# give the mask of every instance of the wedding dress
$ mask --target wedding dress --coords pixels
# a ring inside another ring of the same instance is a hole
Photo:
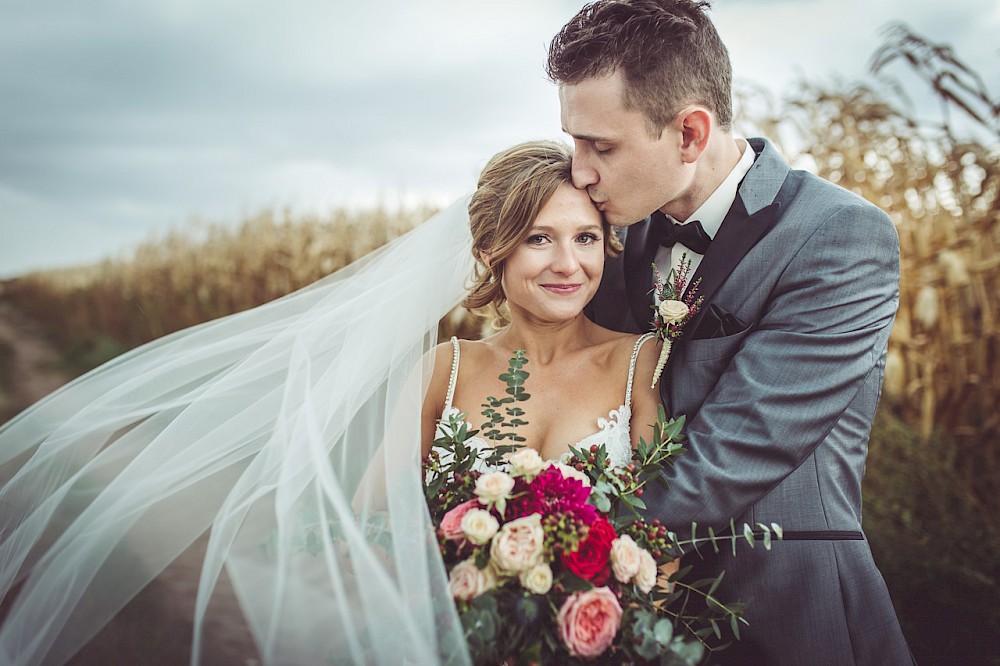
[[[310,286],[271,303],[165,337],[130,352],[77,379],[0,427],[0,664],[64,664],[128,602],[199,537],[210,534],[196,590],[191,660],[200,661],[204,627],[222,578],[229,581],[264,664],[463,664],[469,660],[426,508],[420,478],[420,407],[432,367],[439,320],[462,300],[473,267],[466,198],[368,256]]]
[[[636,363],[640,349],[645,342],[654,337],[654,333],[647,333],[637,339],[633,347],[631,354],[623,404],[616,409],[611,410],[607,418],[603,417],[597,418],[597,431],[589,435],[575,444],[575,448],[585,449],[594,445],[606,447],[609,462],[613,466],[624,466],[631,460],[632,454],[631,431],[631,395]],[[450,417],[461,412],[453,403],[461,359],[460,346],[457,337],[452,337],[453,358],[445,404],[442,414],[442,422],[446,421]],[[466,442],[478,450],[488,446],[488,442],[481,438],[475,437],[473,442]],[[447,462],[450,452],[439,449],[443,461]],[[483,465],[473,466],[480,471],[487,471]],[[563,458],[570,456],[568,451]],[[477,463],[485,462],[480,458]]]

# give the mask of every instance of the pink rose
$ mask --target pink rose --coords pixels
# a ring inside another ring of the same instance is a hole
[[[465,502],[453,508],[446,513],[441,522],[439,528],[446,539],[450,541],[464,541],[465,535],[462,529],[462,519],[469,510],[480,507],[478,500],[474,499]]]
[[[622,616],[622,609],[614,593],[606,587],[597,587],[584,592],[572,594],[564,603],[557,616],[558,629],[560,638],[572,656],[588,659],[598,657],[611,645],[618,631]]]

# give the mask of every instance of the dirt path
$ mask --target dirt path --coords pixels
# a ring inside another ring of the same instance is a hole
[[[0,303],[0,345],[9,348],[9,363],[6,381],[0,381],[0,414],[13,415],[58,388],[71,379],[71,375],[58,367],[60,356],[57,350],[41,337],[36,326],[6,303]]]
[[[189,663],[193,616],[201,564],[208,537],[203,537],[194,543],[134,599],[68,663],[78,666],[99,666],[125,664],[181,665]],[[60,353],[41,336],[37,326],[7,304],[0,303],[0,371],[0,423],[73,379],[69,373],[60,368]],[[203,663],[213,666],[252,666],[259,663],[259,657],[231,589],[223,579],[210,605],[205,627]]]

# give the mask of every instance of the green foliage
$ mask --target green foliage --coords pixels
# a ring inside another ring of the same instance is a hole
[[[877,563],[887,583],[905,633],[916,657],[997,655],[997,639],[1000,635],[1000,613],[995,602],[1000,596],[1000,528],[993,508],[979,500],[947,461],[956,444],[946,433],[940,433],[927,442],[884,409],[876,420],[869,446],[869,456],[864,488],[864,527]]]
[[[529,374],[521,368],[528,362],[524,355],[524,350],[517,350],[509,361],[508,371],[498,377],[507,384],[506,397],[499,399],[489,395],[482,405],[483,409],[482,414],[486,419],[484,436],[496,443],[504,439],[508,439],[515,442],[524,442],[525,438],[516,434],[516,428],[529,423],[521,418],[525,412],[519,407],[509,407],[514,403],[528,400],[531,396],[525,390],[523,385]],[[502,407],[504,414],[500,412]]]
[[[439,520],[445,513],[471,495],[479,474],[476,467],[497,468],[507,454],[517,449],[517,445],[506,445],[498,443],[505,439],[520,443],[526,440],[516,434],[516,427],[527,425],[522,408],[510,405],[530,398],[523,385],[529,374],[522,369],[527,362],[523,350],[517,350],[508,362],[508,371],[498,376],[507,384],[506,397],[499,399],[488,397],[482,413],[486,420],[484,435],[494,442],[491,446],[476,448],[467,443],[481,431],[471,428],[464,413],[453,413],[444,416],[438,423],[438,437],[434,440],[432,450],[423,462],[425,477],[424,491],[431,514]],[[446,464],[450,473],[441,473]]]

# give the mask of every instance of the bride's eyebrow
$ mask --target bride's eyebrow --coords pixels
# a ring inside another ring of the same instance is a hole
[[[552,233],[555,227],[540,225],[531,226],[529,233],[534,233],[541,232]],[[602,226],[597,224],[590,224],[582,227],[578,227],[573,231],[576,233],[584,231],[591,231],[595,230],[599,231],[603,231]]]

